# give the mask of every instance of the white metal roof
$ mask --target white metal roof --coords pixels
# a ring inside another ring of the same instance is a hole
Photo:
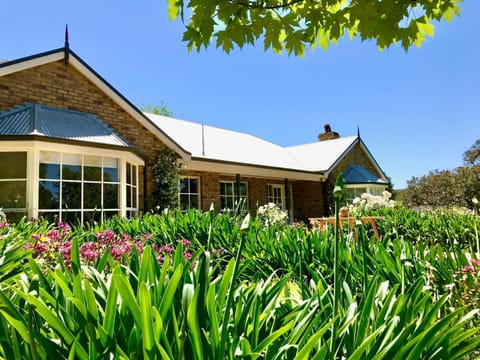
[[[358,140],[358,136],[351,136],[336,139],[320,141],[296,146],[292,146],[287,148],[290,153],[306,168],[316,171],[328,171]]]
[[[321,172],[329,170],[356,141],[358,137],[354,136],[291,147],[282,147],[249,134],[215,127],[202,124],[149,113],[144,113],[148,118],[183,148],[192,154],[192,158],[247,164],[311,172]]]

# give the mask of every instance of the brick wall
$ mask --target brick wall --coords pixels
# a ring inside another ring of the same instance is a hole
[[[153,185],[150,165],[154,162],[157,153],[164,145],[149,131],[127,113],[110,98],[73,67],[65,64],[63,60],[55,62],[14,73],[0,78],[0,110],[5,110],[28,102],[41,104],[95,114],[116,131],[143,154],[147,164],[147,194],[151,193]],[[143,167],[140,171],[139,204],[143,208]]]
[[[324,215],[323,210],[324,203],[323,194],[324,188],[323,183],[319,182],[299,181],[291,181],[292,193],[293,201],[292,206],[295,220],[307,220],[308,217],[315,217]],[[220,181],[236,181],[235,175],[230,176],[214,173],[194,171],[182,171],[181,174],[187,176],[195,176],[200,178],[201,198],[201,209],[205,211],[209,209],[212,201],[216,204],[216,209],[219,210],[220,202]],[[284,181],[277,179],[243,177],[241,176],[239,181],[248,183],[248,195],[249,211],[255,214],[257,208],[267,203],[267,184],[275,184],[284,186]]]
[[[324,182],[295,181],[296,182],[292,182],[292,186],[293,208],[295,220],[302,220],[308,223],[308,217],[318,217],[326,215],[324,208],[325,207],[324,198]]]

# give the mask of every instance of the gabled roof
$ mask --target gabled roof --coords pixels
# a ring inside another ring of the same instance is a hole
[[[37,104],[27,104],[4,112],[0,112],[0,135],[35,135],[47,137],[92,142],[103,144],[129,147],[130,145],[110,128],[101,120],[92,114],[63,109]]]
[[[187,160],[190,158],[190,154],[154,124],[134,105],[120,93],[68,47],[65,47],[11,61],[0,63],[0,77],[24,70],[32,68],[61,60],[65,60],[68,65],[72,66],[93,83],[116,103],[167,146],[173,149],[182,159]]]
[[[314,169],[314,171],[328,172],[360,139],[356,136],[350,136],[341,138],[321,141],[295,146],[287,147],[288,150],[305,168]]]
[[[149,113],[145,113],[153,122],[175,140],[184,148],[192,154],[192,158],[208,160],[212,160],[281,168],[294,170],[305,171],[305,167],[297,161],[287,149],[254,136],[248,134],[192,122],[186,121]]]
[[[357,184],[374,183],[385,184],[385,181],[363,167],[358,165],[352,165],[345,171],[344,176],[344,180],[346,184]]]
[[[249,134],[224,129],[149,113],[145,113],[157,126],[161,128],[184,148],[192,154],[192,158],[256,165],[315,173],[323,173],[329,171],[360,139],[356,136],[348,137],[291,147],[282,147]]]

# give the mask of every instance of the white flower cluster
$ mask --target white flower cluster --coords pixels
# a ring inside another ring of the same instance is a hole
[[[259,207],[257,212],[257,216],[259,220],[263,223],[263,225],[267,227],[271,226],[276,225],[282,226],[288,224],[288,216],[286,211],[282,210],[279,206],[274,203],[269,203]]]
[[[367,193],[363,193],[360,197],[356,197],[353,201],[351,205],[349,205],[349,211],[356,213],[361,212],[365,210],[371,210],[385,208],[395,208],[396,202],[391,199],[391,193],[387,191],[383,191],[381,196],[377,196]]]

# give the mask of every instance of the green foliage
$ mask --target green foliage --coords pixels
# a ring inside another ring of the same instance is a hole
[[[351,37],[359,37],[362,41],[373,40],[381,50],[395,44],[399,44],[406,50],[413,45],[420,46],[427,36],[433,37],[435,21],[445,20],[451,21],[454,16],[459,14],[459,4],[462,0],[442,0],[392,1],[362,0],[353,1],[339,0],[289,0],[234,0],[230,1],[216,0],[168,0],[168,12],[170,19],[180,18],[186,22],[183,40],[187,42],[189,50],[199,50],[210,45],[213,40],[216,46],[228,53],[236,46],[240,48],[262,42],[265,50],[271,49],[279,54],[285,51],[290,55],[303,56],[306,49],[320,47],[326,50],[331,42],[335,43],[347,34]]]
[[[464,161],[467,166],[476,165],[480,165],[480,139],[478,139],[469,149],[464,152],[463,157]]]
[[[447,170],[430,172],[429,174],[419,178],[414,177],[407,182],[408,187],[402,195],[402,199],[405,205],[411,207],[427,206],[428,207],[449,206],[466,207],[472,209],[473,207],[472,199],[480,193],[480,165],[475,165],[470,167],[459,167],[453,171]]]
[[[479,261],[468,257],[475,254],[473,245],[462,240],[464,234],[473,233],[474,216],[453,214],[437,215],[396,208],[378,210],[386,219],[378,223],[383,237],[379,242],[364,225],[359,225],[359,241],[355,241],[349,230],[342,228],[338,253],[338,305],[334,301],[333,251],[334,235],[329,229],[321,232],[298,225],[272,226],[265,228],[260,221],[196,211],[150,214],[131,220],[115,218],[85,230],[78,226],[70,230],[72,266],[68,266],[59,253],[56,267],[43,267],[22,248],[25,243],[58,229],[44,223],[22,223],[9,227],[1,236],[0,268],[10,274],[0,284],[0,358],[17,359],[77,358],[82,359],[219,359],[230,358],[271,359],[325,359],[328,355],[348,359],[459,359],[478,358],[480,343],[478,304],[472,296],[478,296],[480,280]],[[141,252],[134,250],[119,263],[108,250],[93,263],[81,264],[82,244],[89,243],[96,234],[111,234],[115,242],[124,237],[146,240]],[[159,260],[157,248],[174,243],[178,245],[169,255]],[[192,243],[193,256],[186,257],[182,237]],[[337,307],[336,318],[332,317],[333,307]],[[336,342],[331,342],[333,330]],[[21,269],[12,273],[7,269]]]
[[[173,112],[169,109],[167,104],[163,101],[162,101],[157,105],[151,105],[153,104],[143,105],[139,106],[139,109],[145,112],[153,113],[153,114],[171,117],[173,116]]]
[[[179,177],[177,160],[177,156],[175,152],[169,148],[165,148],[159,152],[156,163],[153,165],[152,169],[154,177],[154,188],[152,194],[153,202],[152,206],[158,211],[162,211],[168,208],[176,208],[178,204],[178,187]]]

